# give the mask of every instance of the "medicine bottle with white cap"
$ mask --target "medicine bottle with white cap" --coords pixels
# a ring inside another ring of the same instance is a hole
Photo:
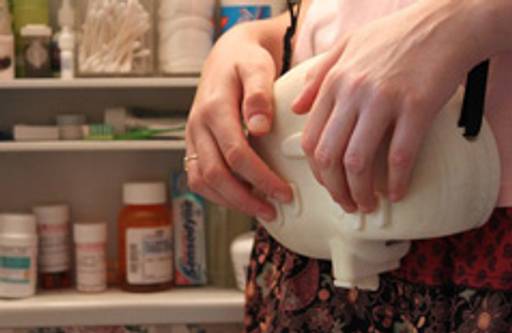
[[[173,276],[173,254],[171,212],[167,202],[166,187],[164,183],[129,183],[124,185],[123,192],[123,200],[125,205],[120,214],[118,222],[118,251],[121,288],[128,291],[139,292],[148,292],[165,290],[171,287]]]
[[[2,214],[0,217],[0,298],[24,298],[34,295],[36,287],[37,273],[37,241],[36,222],[34,216],[29,214]]]

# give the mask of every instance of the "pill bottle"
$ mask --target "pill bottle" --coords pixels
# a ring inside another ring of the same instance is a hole
[[[48,77],[52,77],[53,73],[51,68],[50,53],[50,42],[52,31],[50,27],[45,25],[31,25],[33,24],[24,26],[21,30],[22,46],[22,57],[24,76],[29,78]]]
[[[125,205],[120,214],[118,221],[118,247],[119,269],[122,289],[135,292],[148,292],[165,290],[171,287],[173,279],[173,253],[171,211],[167,204],[166,187],[164,183],[128,183],[123,186],[123,201]]]
[[[106,252],[107,230],[106,223],[75,223],[73,227],[73,235],[75,246],[76,287],[79,292],[95,293],[105,291],[107,287],[107,273]]]
[[[37,275],[37,239],[36,224],[34,216],[29,214],[2,214],[0,217],[0,298],[23,298],[35,295]]]
[[[44,289],[55,289],[66,288],[71,285],[70,272],[70,228],[69,224],[70,216],[70,210],[68,205],[61,204],[59,205],[43,205],[34,207],[33,211],[36,217],[39,237],[39,286]]]

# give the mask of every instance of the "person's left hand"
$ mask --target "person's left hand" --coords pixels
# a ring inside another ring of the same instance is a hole
[[[484,58],[480,53],[478,43],[471,30],[465,1],[436,0],[432,1],[422,1],[383,19],[377,20],[344,36],[310,74],[306,86],[292,107],[296,113],[311,113],[303,134],[302,145],[316,178],[330,193],[333,199],[349,212],[359,211],[368,213],[374,210],[377,204],[374,182],[374,158],[379,147],[390,134],[391,139],[388,157],[388,182],[385,194],[393,201],[398,201],[406,194],[412,170],[423,139],[435,116],[453,94],[470,68]]]

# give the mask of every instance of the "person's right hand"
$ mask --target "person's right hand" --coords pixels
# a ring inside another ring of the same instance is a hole
[[[245,135],[241,119],[242,115],[250,135],[264,135],[270,130],[273,116],[273,82],[276,75],[276,65],[270,53],[241,29],[234,28],[218,41],[208,58],[203,69],[201,79],[187,123],[186,136],[186,153],[189,157],[194,155],[198,158],[189,159],[186,166],[189,186],[191,190],[217,203],[269,221],[277,216],[272,204],[261,197],[266,196],[285,203],[291,200],[293,194],[287,183],[275,174],[257,155],[251,148]]]

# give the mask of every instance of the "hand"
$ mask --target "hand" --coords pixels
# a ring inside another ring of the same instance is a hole
[[[373,211],[377,204],[376,192],[380,191],[394,202],[405,197],[416,158],[424,137],[437,113],[452,95],[471,67],[485,57],[479,53],[478,44],[470,28],[466,1],[420,1],[420,2],[385,18],[373,22],[344,36],[335,47],[310,74],[308,82],[292,108],[298,113],[311,113],[304,132],[302,145],[316,178],[330,193],[333,199],[349,212],[359,211],[367,213]],[[390,141],[387,159],[388,179],[387,188],[377,189],[375,185],[375,156],[380,146]]]
[[[270,131],[273,111],[272,95],[273,83],[276,72],[276,66],[269,52],[246,35],[242,35],[239,29],[225,35],[215,46],[206,62],[198,89],[187,124],[186,134],[187,156],[197,155],[197,160],[189,160],[187,164],[189,185],[192,190],[217,203],[269,221],[276,217],[275,207],[254,192],[265,195],[283,202],[291,201],[292,194],[288,184],[278,177],[256,154],[249,145],[243,130],[240,114],[240,107],[249,131],[252,135],[263,135]]]

